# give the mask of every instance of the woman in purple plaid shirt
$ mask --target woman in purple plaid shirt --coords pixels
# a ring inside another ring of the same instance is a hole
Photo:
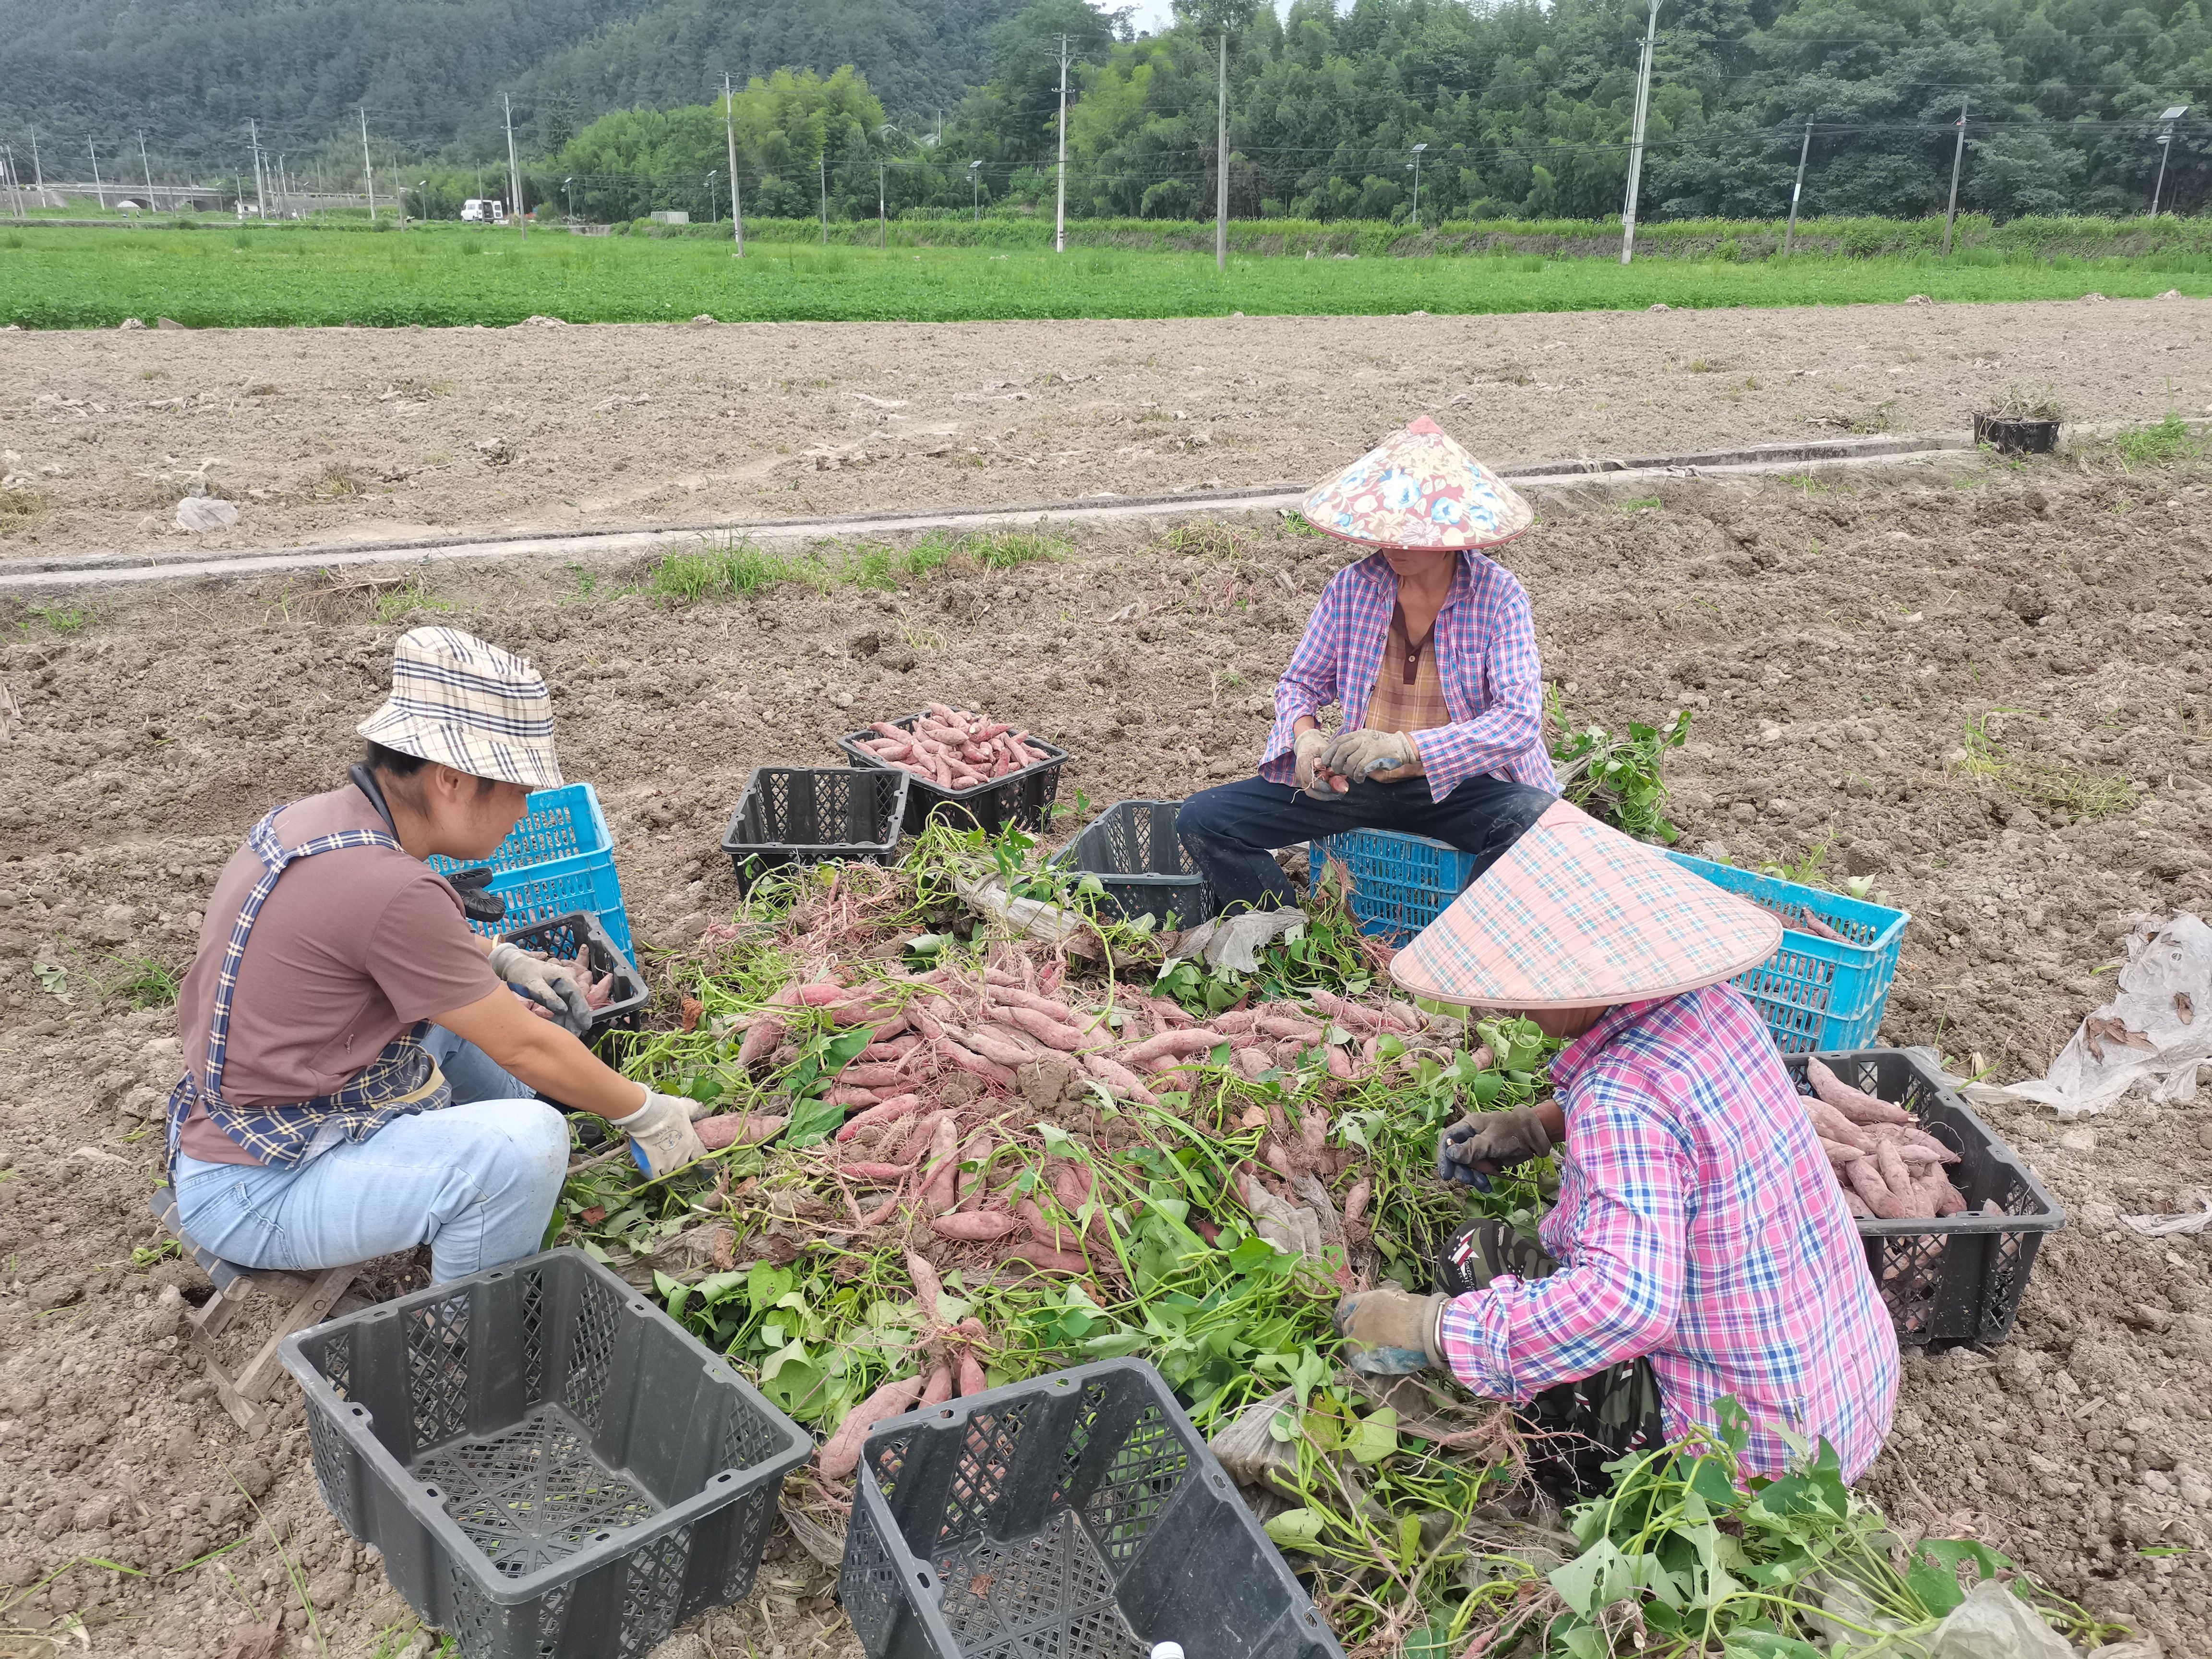
[[[1528,599],[1516,578],[1480,552],[1522,532],[1534,521],[1529,506],[1424,417],[1306,498],[1305,516],[1319,529],[1371,551],[1329,582],[1276,690],[1276,718],[1258,776],[1198,793],[1182,805],[1177,829],[1222,905],[1276,908],[1295,897],[1271,849],[1357,829],[1388,830],[1442,840],[1474,856],[1477,875],[1553,799],[1557,785],[1543,742],[1540,670]],[[1343,709],[1343,732],[1331,739],[1317,718],[1333,702]]]
[[[1531,1243],[1498,1222],[1475,1221],[1445,1246],[1433,1295],[1414,1296],[1392,1285],[1345,1298],[1336,1319],[1358,1368],[1385,1371],[1446,1368],[1478,1396],[1518,1402],[1554,1474],[1583,1489],[1602,1486],[1606,1462],[1716,1422],[1720,1400],[1732,1399],[1751,1421],[1742,1471],[1774,1476],[1818,1439],[1832,1443],[1847,1480],[1868,1468],[1888,1430],[1899,1370],[1896,1335],[1838,1185],[1759,1013],[1727,980],[1767,959],[1781,940],[1775,918],[1559,801],[1393,963],[1393,978],[1412,994],[1466,1006],[1524,1011],[1551,1036],[1571,1040],[1550,1068],[1555,1100],[1467,1119],[1441,1138],[1439,1174],[1465,1181],[1549,1152],[1559,1161],[1559,1198]]]

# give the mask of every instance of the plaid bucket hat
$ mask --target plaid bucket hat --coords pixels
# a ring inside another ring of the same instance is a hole
[[[386,702],[357,727],[358,735],[389,748],[476,776],[498,779],[538,790],[562,784],[555,751],[550,697],[544,678],[527,660],[455,629],[423,626],[404,634],[394,648],[392,693]]]
[[[1391,975],[1407,993],[1451,1004],[1484,1008],[1570,1010],[1658,1000],[1731,979],[1770,957],[1781,944],[1783,927],[1777,917],[1671,861],[1662,852],[1594,820],[1574,805],[1555,801],[1503,856],[1393,960]]]
[[[1308,495],[1301,509],[1308,521],[1331,536],[1370,547],[1429,550],[1468,550],[1495,546],[1524,532],[1534,521],[1531,505],[1424,416]]]

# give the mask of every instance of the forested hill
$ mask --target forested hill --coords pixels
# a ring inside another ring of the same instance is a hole
[[[426,156],[453,147],[482,159],[503,158],[500,93],[514,92],[519,140],[530,150],[550,149],[607,109],[700,102],[728,70],[742,81],[788,65],[830,70],[853,63],[895,116],[916,123],[956,106],[981,75],[986,37],[1022,0],[0,0],[0,137],[27,165],[29,134],[36,131],[49,177],[87,177],[86,140],[96,142],[110,177],[125,152],[137,173],[137,135],[143,131],[156,163],[228,172],[243,155],[249,117],[271,151],[289,150],[296,165],[316,153],[334,173],[349,150],[358,179],[358,106],[365,105],[379,153]]]

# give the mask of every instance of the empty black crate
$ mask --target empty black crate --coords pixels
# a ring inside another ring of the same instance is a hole
[[[574,1249],[559,1249],[438,1285],[287,1337],[279,1352],[306,1395],[312,1455],[325,1502],[353,1536],[380,1548],[389,1580],[423,1620],[453,1633],[465,1659],[588,1659],[648,1652],[678,1621],[750,1593],[785,1474],[810,1454],[812,1440],[719,1359],[608,1269]]]
[[[782,866],[835,860],[884,865],[894,863],[907,810],[909,775],[894,769],[859,770],[849,768],[761,768],[753,770],[720,843],[730,857],[741,893],[762,875]]]
[[[870,1659],[1144,1659],[1153,1643],[1176,1640],[1194,1659],[1343,1659],[1334,1637],[1155,1370],[1144,1362],[1125,1359],[1086,1365],[969,1396],[879,1424],[870,1434],[855,1493],[839,1589],[847,1613]]]
[[[920,833],[933,817],[994,833],[1011,823],[1032,830],[1044,828],[1054,799],[1061,769],[1068,757],[1066,751],[1031,734],[1024,740],[1044,752],[1048,758],[993,781],[963,790],[948,790],[908,773],[858,745],[860,739],[881,736],[872,728],[849,733],[838,741],[853,768],[891,770],[910,780],[904,826],[909,833]],[[908,732],[922,716],[920,711],[890,723]]]
[[[585,952],[595,975],[613,975],[614,983],[610,1001],[594,1012],[587,1036],[608,1030],[637,1030],[651,994],[641,975],[615,944],[595,915],[585,911],[554,916],[501,934],[500,939],[527,951],[545,953],[566,962]]]
[[[1133,799],[1115,803],[1053,859],[1054,866],[1097,876],[1115,912],[1131,922],[1149,915],[1161,929],[1189,929],[1215,915],[1213,895],[1176,831],[1181,802]]]
[[[1916,1345],[1999,1342],[2009,1335],[2044,1234],[2063,1228],[2066,1215],[2014,1152],[1918,1058],[1900,1049],[1867,1049],[1782,1057],[1798,1092],[1811,1095],[1808,1059],[1818,1058],[1847,1085],[1910,1109],[1920,1127],[1961,1156],[1948,1172],[1968,1206],[1960,1214],[1936,1219],[1856,1220],[1869,1263],[1902,1343]],[[1993,1199],[2002,1213],[1983,1213],[1983,1206]]]

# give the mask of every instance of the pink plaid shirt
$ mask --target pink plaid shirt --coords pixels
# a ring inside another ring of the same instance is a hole
[[[1867,1468],[1889,1428],[1899,1368],[1897,1340],[1836,1181],[1758,1012],[1724,983],[1659,1001],[1615,1007],[1558,1057],[1551,1074],[1567,1119],[1559,1199],[1539,1231],[1560,1270],[1539,1281],[1505,1276],[1448,1304],[1441,1322],[1442,1346],[1455,1375],[1478,1395],[1517,1401],[1617,1362],[1649,1355],[1660,1386],[1666,1431],[1671,1439],[1695,1421],[1711,1425],[1716,1400],[1732,1395],[1755,1424],[1741,1466],[1746,1474],[1780,1474],[1792,1453],[1778,1430],[1832,1442],[1848,1480]]]
[[[1434,800],[1443,800],[1463,779],[1487,774],[1556,793],[1557,782],[1543,739],[1540,665],[1527,595],[1513,574],[1480,553],[1464,552],[1435,627],[1432,651],[1452,723],[1413,734]],[[1336,702],[1344,709],[1346,731],[1361,726],[1382,664],[1398,584],[1385,556],[1378,552],[1344,568],[1329,582],[1275,691],[1276,717],[1259,775],[1273,783],[1293,781],[1294,722]]]

